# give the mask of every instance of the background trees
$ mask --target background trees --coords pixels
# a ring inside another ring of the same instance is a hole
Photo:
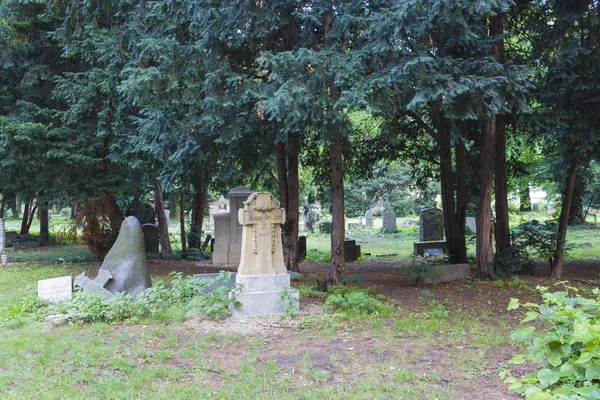
[[[553,154],[551,168],[561,172],[563,198],[553,276],[559,276],[568,218],[583,213],[570,211],[572,204],[582,204],[585,182],[593,182],[592,163],[598,151],[598,1],[468,1],[294,1],[143,1],[135,4],[119,0],[55,2],[0,0],[0,176],[3,210],[20,202],[46,209],[52,204],[76,200],[100,216],[97,225],[116,231],[128,204],[139,202],[144,193],[153,191],[162,227],[166,228],[161,198],[163,189],[180,192],[191,209],[190,246],[198,246],[209,191],[242,184],[273,190],[278,187],[282,204],[288,210],[284,238],[287,268],[296,270],[301,168],[311,168],[316,186],[327,187],[333,217],[331,283],[341,283],[343,272],[344,213],[361,214],[372,201],[380,200],[402,212],[401,199],[391,197],[394,186],[411,187],[410,195],[427,192],[432,181],[439,182],[450,262],[466,262],[464,220],[468,209],[478,214],[478,267],[481,278],[493,275],[492,198],[496,205],[496,250],[509,248],[507,190],[526,191],[534,163],[541,153]],[[168,231],[162,229],[163,250],[169,252]],[[357,177],[379,177],[361,182]]]

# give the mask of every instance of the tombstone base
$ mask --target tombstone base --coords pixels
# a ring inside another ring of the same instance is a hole
[[[447,253],[447,245],[445,240],[441,240],[439,241],[416,242],[414,244],[414,253],[418,255],[424,255],[424,250],[426,249],[430,249],[441,248],[443,252],[443,253]]]
[[[417,280],[417,284],[431,284],[454,281],[469,277],[471,276],[471,266],[468,264],[451,264],[447,265],[433,266],[429,274]]]
[[[298,303],[299,297],[299,292],[290,286],[290,276],[288,273],[279,275],[245,276],[236,275],[236,283],[242,283],[243,287],[241,292],[237,294],[236,299],[242,304],[241,308],[232,308],[232,316],[285,314],[290,301]],[[287,289],[287,295],[284,294]]]

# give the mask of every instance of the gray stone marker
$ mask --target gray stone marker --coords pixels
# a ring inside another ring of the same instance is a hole
[[[420,226],[420,241],[439,241],[444,239],[444,226],[442,210],[434,208],[421,209],[419,214]]]
[[[144,239],[145,251],[148,253],[159,253],[159,227],[153,224],[145,224],[141,226],[144,235]]]
[[[476,219],[473,217],[466,217],[465,224],[466,228],[468,228],[471,232],[472,233],[476,233]]]
[[[372,210],[367,210],[365,213],[365,227],[368,228],[372,228],[373,226],[373,214]]]
[[[93,281],[86,278],[84,274],[79,275],[75,281],[76,285],[81,287],[85,290],[99,291],[108,296],[103,289],[113,294],[119,293],[130,294],[134,299],[140,293],[151,286],[151,281],[146,256],[144,241],[144,235],[139,222],[136,217],[131,216],[126,218],[123,222],[117,239],[105,258],[100,268],[97,278]]]
[[[6,239],[5,224],[4,219],[0,218],[0,264],[7,264],[6,245]]]
[[[66,276],[64,277],[53,278],[38,281],[37,290],[37,294],[40,298],[48,301],[51,303],[56,304],[61,301],[70,300],[72,296],[72,276]]]
[[[396,215],[395,212],[390,210],[391,211],[385,211],[382,216],[382,220],[383,230],[386,232],[395,232],[397,229]]]

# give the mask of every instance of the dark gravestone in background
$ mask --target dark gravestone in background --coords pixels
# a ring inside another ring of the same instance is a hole
[[[298,260],[301,261],[305,259],[306,258],[307,248],[306,236],[299,236],[298,241]]]
[[[157,225],[151,224],[145,224],[141,226],[144,235],[145,253],[159,253],[159,229]]]
[[[420,232],[420,241],[439,241],[444,239],[444,226],[442,210],[434,208],[421,209],[419,214]]]

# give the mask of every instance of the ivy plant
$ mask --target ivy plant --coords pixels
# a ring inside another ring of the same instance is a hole
[[[505,371],[505,382],[509,384],[509,388],[531,400],[554,399],[600,399],[600,290],[595,288],[592,292],[597,298],[587,298],[577,295],[577,289],[560,282],[566,289],[562,291],[549,292],[548,287],[536,287],[542,296],[542,304],[528,303],[521,304],[518,299],[512,297],[507,310],[526,309],[525,316],[521,322],[521,327],[512,333],[511,339],[529,344],[522,354],[518,354],[509,360],[509,363],[518,364],[529,362],[537,365],[535,370],[521,377],[515,377]]]

